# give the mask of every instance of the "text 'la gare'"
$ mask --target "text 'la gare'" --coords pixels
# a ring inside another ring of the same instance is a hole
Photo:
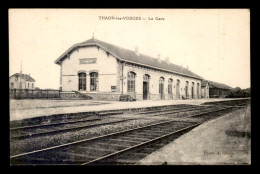
[[[156,18],[148,17],[148,20],[166,20],[164,18],[154,17]]]

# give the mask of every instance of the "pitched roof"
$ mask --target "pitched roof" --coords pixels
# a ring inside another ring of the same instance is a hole
[[[211,88],[215,88],[224,89],[233,90],[233,88],[227,85],[220,83],[212,81],[209,81],[209,87]]]
[[[75,44],[64,53],[56,60],[55,61],[56,64],[60,64],[60,60],[61,61],[76,48],[78,47],[82,47],[90,45],[94,45],[98,46],[108,52],[112,55],[120,60],[132,63],[143,65],[149,67],[166,71],[195,78],[202,79],[202,77],[201,77],[187,69],[181,66],[170,63],[168,63],[163,60],[160,61],[162,62],[158,62],[157,59],[140,53],[138,57],[135,53],[136,52],[108,43],[95,39],[89,39],[89,40],[76,44]]]
[[[27,81],[31,82],[35,82],[35,78],[34,80],[30,75],[18,73],[13,74],[11,77],[14,76],[18,76]]]
[[[204,80],[202,80],[201,87],[205,87],[208,83],[210,81]]]

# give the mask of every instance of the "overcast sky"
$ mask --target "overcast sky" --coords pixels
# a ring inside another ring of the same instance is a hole
[[[237,87],[246,88],[250,87],[250,11],[246,9],[139,9],[137,10],[127,9],[19,9],[11,9],[9,12],[9,62],[10,76],[15,73],[20,72],[22,63],[22,72],[31,75],[36,81],[35,87],[59,89],[59,84],[60,66],[53,63],[57,58],[74,44],[93,38],[91,33],[95,33],[95,38],[133,51],[138,45],[140,53],[155,57],[160,53],[162,58],[169,57],[170,62],[178,65],[189,66],[190,70],[206,79],[226,84],[232,87]],[[141,20],[102,20],[100,16],[129,17],[141,17]],[[155,20],[156,17],[161,18],[165,20]]]

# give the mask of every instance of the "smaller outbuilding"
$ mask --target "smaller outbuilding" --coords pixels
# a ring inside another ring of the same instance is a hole
[[[233,92],[233,88],[224,84],[212,81],[208,81],[209,87],[209,98],[224,98],[229,95],[232,90]]]
[[[15,73],[14,75],[13,73],[13,75],[9,77],[9,89],[27,89],[34,90],[35,88],[35,79],[33,79],[30,75],[30,74]]]
[[[209,81],[207,80],[202,80],[201,87],[201,98],[209,98]]]

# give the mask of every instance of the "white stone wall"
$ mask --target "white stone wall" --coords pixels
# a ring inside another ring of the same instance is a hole
[[[28,81],[26,82],[26,89],[30,89],[32,90],[35,89],[35,85],[34,85],[34,82],[28,82]],[[28,85],[28,84],[30,84]],[[29,86],[29,87],[28,87]]]
[[[205,98],[205,87],[202,87],[201,92],[202,95],[200,96],[203,98]]]
[[[15,77],[16,76],[13,76],[9,78],[9,87],[11,90],[11,83],[13,83],[13,89],[20,89],[20,85],[20,81],[22,83],[22,87],[21,89],[31,89],[35,89],[35,85],[34,82],[30,82],[26,81],[22,78],[18,77],[18,79],[16,82]],[[28,82],[29,84],[29,88],[28,87]],[[32,86],[33,83],[33,88]]]
[[[208,85],[204,87],[201,89],[202,98],[209,98],[209,86]]]
[[[19,87],[20,78],[19,76],[17,81],[15,80],[15,76],[13,76],[9,78],[9,87],[11,90],[11,83],[13,83],[13,89],[18,89]]]
[[[147,73],[150,77],[149,85],[150,99],[154,100],[159,99],[159,81],[160,77],[164,77],[165,78],[164,85],[164,90],[163,88],[165,99],[169,99],[168,92],[168,82],[169,78],[173,79],[172,88],[173,95],[173,99],[176,99],[176,87],[177,79],[181,80],[180,81],[180,94],[181,96],[185,96],[185,89],[186,81],[190,82],[189,83],[189,89],[188,87],[190,97],[191,99],[191,85],[193,81],[194,83],[194,98],[201,98],[201,89],[199,89],[199,93],[197,96],[197,83],[199,83],[199,88],[201,88],[201,80],[183,76],[170,73],[163,72],[161,71],[153,70],[146,68],[136,67],[138,66],[125,65],[124,68],[124,94],[127,94],[127,74],[130,70],[136,73],[136,94],[137,100],[142,100],[143,90],[143,75]]]
[[[84,47],[76,49],[62,61],[61,67],[62,71],[61,70],[62,78],[61,77],[62,85],[62,91],[71,91],[73,90],[78,91],[78,72],[82,71],[86,73],[87,77],[86,84],[86,91],[89,92],[90,90],[90,78],[89,74],[92,70],[98,72],[99,77],[98,78],[99,82],[98,89],[99,92],[111,92],[111,86],[117,86],[117,60],[111,55],[107,55],[106,51],[100,48],[98,50],[97,46],[87,46],[89,47]],[[96,63],[92,64],[79,64],[79,60],[83,58],[95,58],[97,59]]]
[[[205,98],[209,98],[209,86],[207,85],[206,89]]]
[[[137,100],[143,100],[143,75],[147,73],[150,77],[149,86],[149,99],[154,100],[160,99],[159,92],[159,81],[160,77],[165,77],[164,86],[164,99],[169,99],[168,92],[168,82],[169,78],[173,79],[172,87],[173,95],[173,99],[176,99],[176,83],[178,78],[180,81],[180,95],[185,97],[185,85],[186,81],[189,81],[189,94],[191,99],[191,85],[194,81],[194,98],[201,98],[201,89],[199,89],[199,95],[197,95],[197,82],[201,87],[201,80],[170,73],[165,72],[142,67],[125,64],[123,70],[123,78],[122,75],[122,64],[119,63],[116,58],[109,54],[108,57],[107,52],[100,48],[98,50],[97,46],[89,46],[85,47],[76,49],[62,61],[61,66],[61,73],[62,91],[71,91],[73,90],[78,91],[78,72],[85,72],[87,76],[86,79],[86,93],[90,93],[90,78],[89,73],[92,71],[97,71],[99,75],[99,80],[98,91],[93,93],[106,93],[111,92],[111,86],[116,86],[117,88],[115,93],[119,94],[122,93],[122,80],[123,82],[123,93],[128,95],[127,88],[127,74],[130,70],[136,73],[135,94]],[[97,58],[97,62],[94,64],[80,64],[78,60],[82,58]]]

